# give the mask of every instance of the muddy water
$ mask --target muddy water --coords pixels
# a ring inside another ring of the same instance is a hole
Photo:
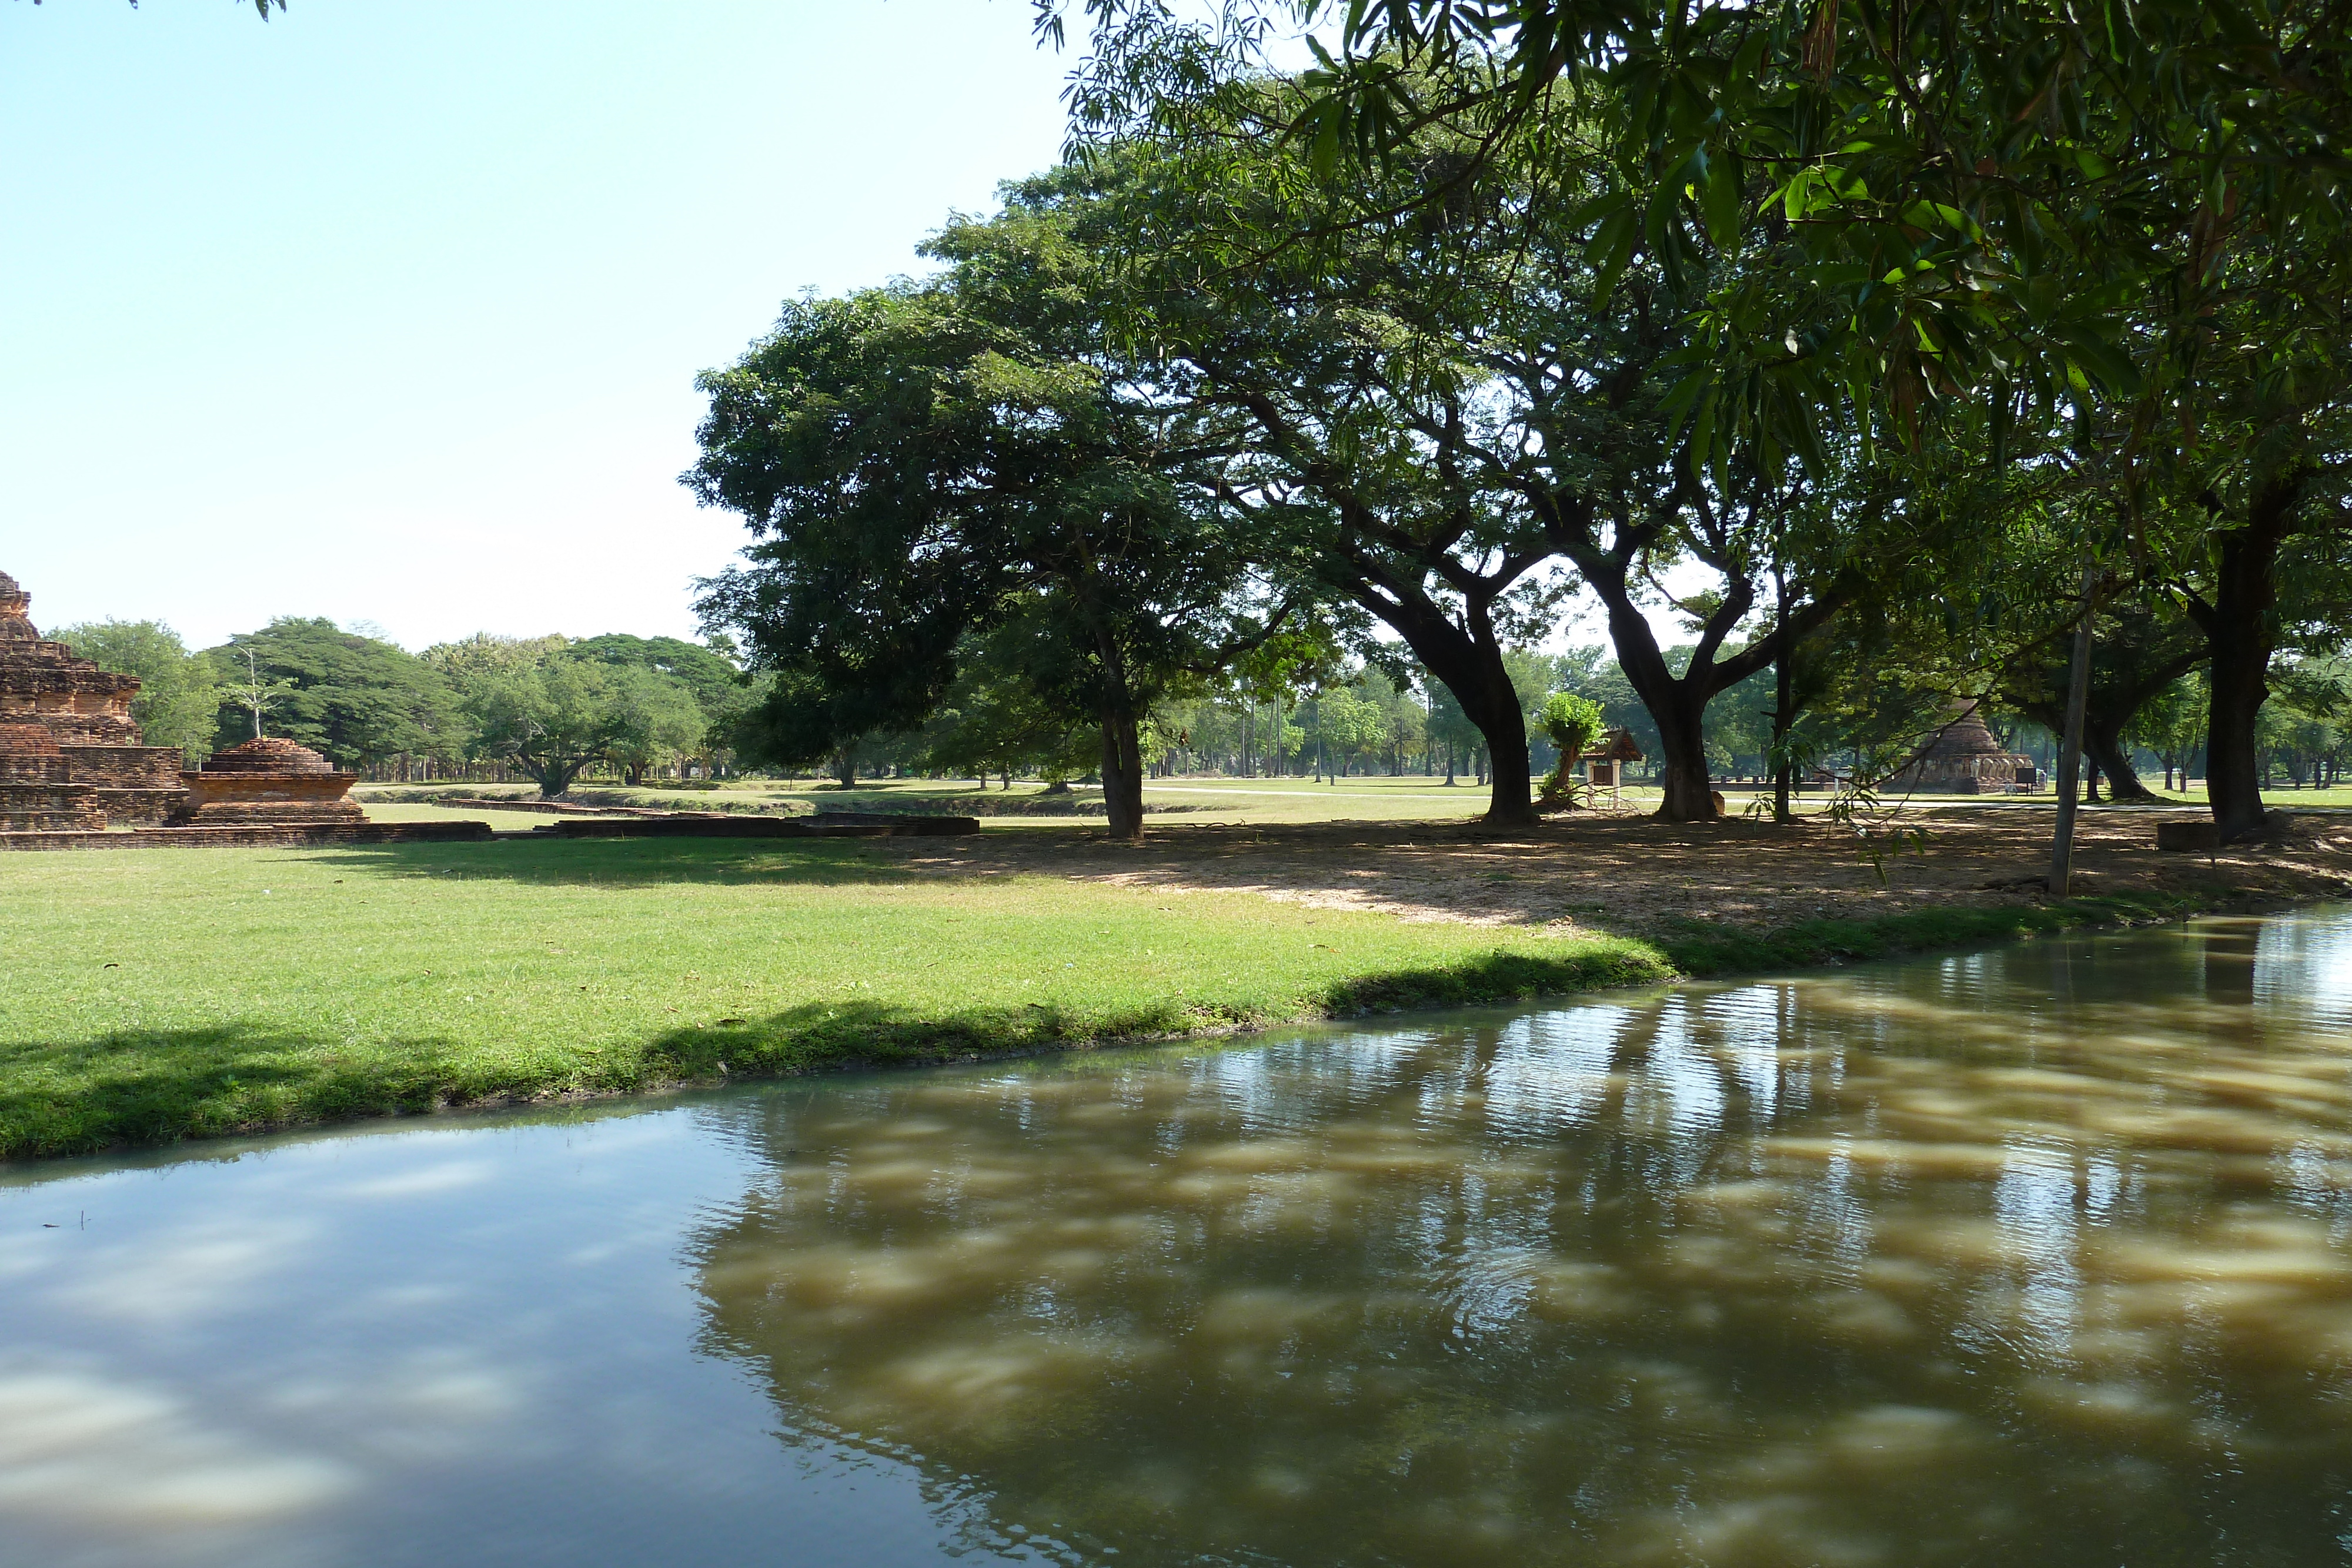
[[[1529,1011],[1416,1019],[1255,1042],[790,1085],[586,1113],[278,1141],[219,1158],[20,1169],[0,1191],[0,1562],[11,1563],[834,1563],[1825,1564],[2333,1563],[2352,1559],[2352,913],[2168,930]]]

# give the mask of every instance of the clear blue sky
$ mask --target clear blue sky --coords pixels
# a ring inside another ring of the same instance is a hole
[[[986,211],[996,182],[1049,164],[1060,144],[1063,58],[1032,46],[1026,0],[297,0],[265,25],[244,0],[12,0],[0,25],[0,565],[33,591],[36,621],[162,618],[200,647],[285,613],[373,622],[411,648],[474,632],[692,633],[689,579],[724,566],[744,537],[728,516],[698,510],[675,478],[693,456],[697,371],[731,360],[800,289],[841,290],[920,267],[912,247],[951,210]]]

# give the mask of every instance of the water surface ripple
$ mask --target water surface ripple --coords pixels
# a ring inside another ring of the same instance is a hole
[[[1436,1016],[1262,1040],[751,1088],[693,1098],[272,1140],[232,1153],[18,1167],[0,1188],[0,1563],[52,1564],[771,1562],[1335,1564],[2321,1564],[2352,1555],[2352,913],[2333,909],[1508,1012]]]

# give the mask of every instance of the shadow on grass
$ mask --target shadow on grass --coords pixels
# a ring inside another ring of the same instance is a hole
[[[1862,920],[1814,919],[1768,930],[1727,929],[1684,920],[1653,941],[1679,972],[1693,977],[1805,967],[1837,962],[1974,946],[2080,929],[2140,925],[2179,919],[2213,906],[2217,900],[2152,894],[2076,898],[2051,904],[2014,907],[1927,909]]]
[[[388,878],[493,879],[528,884],[634,888],[688,884],[740,885],[777,883],[824,886],[911,883],[919,880],[893,856],[860,840],[565,840],[504,838],[491,842],[415,843],[346,848],[320,857],[317,862]]]
[[[465,1078],[463,1048],[446,1040],[425,1041],[388,1051],[346,1051],[321,1036],[232,1023],[212,1028],[116,1031],[84,1042],[11,1041],[0,1047],[0,1159],[87,1152],[114,1145],[152,1144],[310,1122],[426,1110],[446,1099],[450,1084]]]

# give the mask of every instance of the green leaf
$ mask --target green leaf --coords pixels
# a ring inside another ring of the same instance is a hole
[[[1710,238],[1718,246],[1728,247],[1738,240],[1742,225],[1740,165],[1738,158],[1727,151],[1707,159],[1698,189],[1702,214]]]
[[[1596,269],[1596,298],[1605,303],[1630,264],[1636,237],[1638,214],[1630,203],[1622,205],[1604,218],[1586,249],[1586,258]]]
[[[2126,395],[2137,390],[2140,382],[2139,372],[2126,351],[2088,327],[2075,327],[2063,333],[2071,362],[2091,380],[2111,392]]]

